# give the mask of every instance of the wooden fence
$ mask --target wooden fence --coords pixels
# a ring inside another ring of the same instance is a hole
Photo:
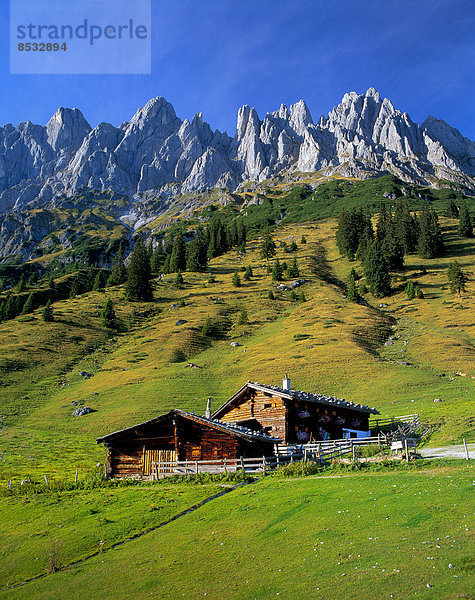
[[[328,460],[350,454],[355,458],[357,448],[369,446],[389,447],[389,442],[386,436],[380,435],[376,437],[335,440],[299,445],[276,445],[274,456],[251,458],[208,460],[170,461],[158,461],[152,463],[152,479],[160,479],[173,475],[189,475],[203,473],[217,474],[241,471],[248,474],[259,473],[265,473],[278,467],[296,461],[302,460],[322,463]]]

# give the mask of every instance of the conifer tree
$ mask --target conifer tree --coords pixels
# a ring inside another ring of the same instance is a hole
[[[30,293],[28,297],[23,306],[21,313],[23,315],[33,312],[34,308],[34,298],[33,293]]]
[[[306,244],[306,240],[307,242],[305,235],[302,235],[300,243],[302,244]]]
[[[425,206],[420,214],[419,221],[419,237],[417,250],[418,254],[422,258],[434,258],[442,255],[444,248],[442,236],[437,215],[434,210],[430,210]]]
[[[19,281],[17,285],[17,292],[21,293],[22,292],[24,291],[26,287],[25,282],[25,278],[24,274],[22,274]]]
[[[179,270],[174,280],[174,283],[175,287],[180,288],[181,288],[184,282],[184,280],[181,272]]]
[[[460,236],[469,238],[473,237],[473,228],[470,214],[467,207],[465,201],[460,208],[460,217],[458,229],[458,233]]]
[[[275,297],[274,293],[272,289],[270,289],[268,293],[268,299],[273,300],[275,299]]]
[[[109,297],[101,313],[102,322],[105,327],[110,328],[115,328],[116,324],[116,316],[112,301]]]
[[[36,272],[32,272],[28,280],[28,286],[34,286],[38,281],[38,277]]]
[[[381,251],[380,244],[376,240],[369,245],[364,262],[364,269],[367,283],[372,294],[376,297],[380,297],[389,295],[391,288],[390,283],[391,279],[386,261]]]
[[[451,199],[448,205],[446,212],[446,216],[450,218],[458,218],[459,216],[459,209],[457,205],[454,200],[455,199]]]
[[[349,302],[357,303],[359,299],[358,289],[356,283],[356,272],[353,268],[350,273],[348,278],[347,295]]]
[[[423,292],[422,291],[419,285],[416,283],[414,286],[414,290],[415,296],[417,299],[421,299],[424,298]]]
[[[52,290],[56,289],[55,281],[53,276],[50,276],[48,282],[48,287],[51,291]]]
[[[186,270],[186,250],[184,238],[183,233],[180,232],[175,236],[171,253],[170,259],[170,263],[169,268],[171,273],[182,271]]]
[[[272,271],[272,280],[275,281],[281,281],[283,277],[283,269],[279,259],[276,259]]]
[[[303,290],[301,290],[298,296],[298,301],[304,303],[302,302],[306,302],[306,298]]]
[[[413,280],[409,280],[406,285],[405,290],[405,292],[407,296],[407,298],[411,300],[415,298],[415,288]]]
[[[290,291],[289,297],[290,301],[294,302],[295,301],[297,300],[297,295],[293,287]]]
[[[74,278],[71,285],[69,297],[71,298],[75,298],[76,296],[81,294],[83,290],[82,282],[81,281],[80,276],[79,274],[74,277]]]
[[[131,255],[130,263],[127,269],[127,280],[125,290],[125,297],[129,300],[136,300],[151,301],[153,297],[152,289],[150,280],[151,276],[150,263],[149,256],[143,240],[139,238]]]
[[[250,280],[253,275],[252,269],[250,265],[248,265],[245,270],[245,272],[243,278],[248,281]]]
[[[5,319],[13,319],[18,313],[16,303],[17,298],[19,298],[19,296],[15,296],[11,294],[7,297],[4,310],[5,314]]]
[[[186,245],[186,270],[194,272],[202,272],[206,270],[208,261],[207,247],[205,237],[202,231],[200,229],[193,240]]]
[[[240,274],[236,271],[235,271],[232,278],[232,283],[234,287],[240,287],[241,285],[241,281],[239,275]]]
[[[300,273],[296,257],[294,257],[290,267],[288,269],[287,273],[290,278],[296,278],[300,276]]]
[[[103,290],[102,272],[100,269],[97,273],[92,287],[93,291],[99,292]]]
[[[261,243],[260,248],[261,257],[268,259],[275,255],[276,251],[276,245],[269,230],[267,230]]]
[[[53,308],[51,302],[51,300],[48,300],[46,305],[43,307],[42,312],[42,320],[46,322],[53,322],[54,320],[54,315]]]
[[[462,270],[457,260],[454,260],[449,266],[447,274],[449,286],[452,293],[457,293],[459,298],[463,292],[467,289],[465,285],[468,280],[466,274]]]

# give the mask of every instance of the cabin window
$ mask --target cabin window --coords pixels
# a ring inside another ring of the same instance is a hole
[[[336,415],[336,411],[332,411],[332,415],[335,416]]]
[[[272,394],[270,393],[264,392],[264,396],[267,397],[272,397]]]
[[[192,446],[191,449],[191,460],[201,460],[201,447],[199,446]]]
[[[295,427],[294,425],[294,430],[297,431],[299,431],[299,427],[297,424]]]
[[[263,408],[266,409],[270,408],[272,407],[272,403],[264,403]]]

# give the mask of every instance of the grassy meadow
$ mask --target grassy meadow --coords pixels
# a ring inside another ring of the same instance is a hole
[[[0,442],[0,481],[17,483],[25,478],[71,479],[78,467],[82,476],[104,460],[104,449],[95,445],[95,437],[137,423],[176,407],[203,414],[208,395],[215,409],[248,380],[279,385],[284,373],[288,373],[295,388],[326,393],[376,407],[384,417],[417,412],[434,425],[433,444],[460,443],[463,437],[473,440],[473,422],[469,419],[474,398],[473,339],[473,281],[460,299],[448,290],[445,269],[454,255],[467,272],[473,268],[474,242],[457,237],[455,220],[441,219],[448,250],[444,259],[423,260],[415,256],[406,257],[405,276],[419,281],[425,299],[407,301],[403,282],[395,282],[393,295],[378,301],[367,295],[368,305],[349,303],[341,286],[353,265],[361,273],[361,266],[339,257],[334,238],[336,222],[330,218],[321,222],[283,226],[275,235],[279,260],[289,263],[297,256],[306,302],[291,301],[288,292],[276,292],[276,300],[268,300],[268,291],[275,286],[267,269],[273,262],[259,257],[259,240],[249,242],[246,256],[233,251],[212,260],[208,268],[217,281],[209,284],[209,273],[184,273],[185,284],[177,290],[171,274],[154,283],[154,303],[126,303],[121,286],[54,303],[56,322],[44,323],[36,310],[32,320],[17,319],[0,324],[1,425]],[[108,296],[113,299],[123,333],[113,332],[102,327],[99,313]],[[71,414],[80,402],[95,411],[77,419]],[[201,329],[208,316],[213,322],[215,336],[203,336]],[[285,253],[279,243],[296,240],[298,252]],[[251,264],[254,274],[250,281],[244,281],[240,268]],[[234,287],[231,282],[234,271],[240,271],[242,286]],[[315,275],[315,254],[325,258]],[[243,307],[248,321],[238,324]],[[303,234],[308,242],[299,243]],[[232,340],[241,345],[231,348]],[[383,345],[390,336],[392,344]]]
[[[158,529],[113,549],[104,551],[84,562],[7,591],[0,592],[0,598],[51,600],[77,598],[79,593],[82,600],[122,598],[176,600],[180,598],[208,598],[232,600],[280,598],[284,600],[367,600],[420,598],[430,600],[470,598],[473,591],[473,505],[468,498],[473,489],[473,470],[468,463],[460,461],[447,466],[412,467],[398,471],[336,474],[294,479],[264,478],[254,484],[241,487]],[[147,490],[117,490],[133,507],[123,507],[115,494],[103,492],[87,506],[79,504],[77,516],[85,519],[85,532],[96,544],[110,525],[97,523],[129,516],[131,525],[149,518],[135,513],[145,511],[148,517],[151,505],[163,507],[163,500],[154,497],[162,487],[158,484]],[[46,548],[50,531],[67,549],[72,530],[82,531],[73,515],[61,516],[61,529],[53,506],[51,527],[33,525],[35,547],[26,550],[20,544],[15,555],[32,557],[39,553],[36,535],[44,536]],[[45,510],[39,504],[55,500],[35,500],[30,513],[21,505],[23,517],[14,536],[29,535],[25,530],[33,512]],[[16,573],[32,573],[27,563],[16,567]],[[103,511],[91,517],[89,509]]]

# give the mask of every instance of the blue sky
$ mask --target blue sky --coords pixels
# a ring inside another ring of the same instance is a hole
[[[8,1],[0,0],[0,125],[29,120],[44,125],[59,105],[80,108],[92,126],[106,120],[116,125],[130,117],[153,96],[162,96],[172,103],[179,117],[190,118],[199,111],[212,127],[234,134],[237,110],[243,104],[255,106],[260,116],[279,107],[281,103],[290,104],[304,98],[315,121],[338,103],[347,91],[364,92],[370,85],[391,99],[396,108],[408,112],[413,120],[420,123],[430,114],[445,120],[471,139],[475,139],[474,98],[475,32],[475,1],[469,0],[228,0],[152,0],[152,75],[9,75],[9,18]]]

